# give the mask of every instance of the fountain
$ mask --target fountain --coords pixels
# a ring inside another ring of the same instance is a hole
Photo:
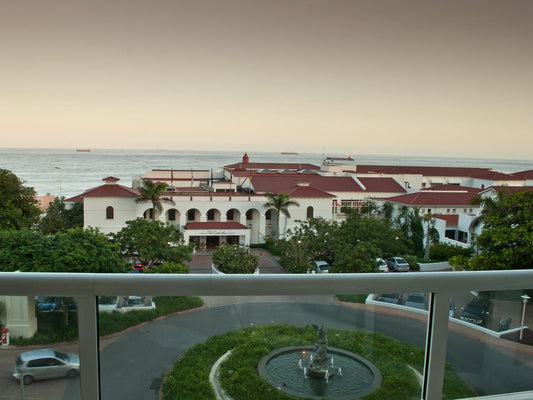
[[[372,363],[358,355],[341,349],[328,348],[327,331],[324,326],[313,325],[317,331],[318,341],[314,346],[294,346],[277,349],[261,359],[258,368],[260,375],[280,390],[293,396],[302,398],[340,400],[349,400],[359,398],[371,393],[381,385],[381,373]]]

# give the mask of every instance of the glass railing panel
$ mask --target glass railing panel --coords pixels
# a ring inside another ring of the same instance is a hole
[[[495,395],[533,390],[533,333],[533,305],[527,297],[533,296],[533,291],[529,290],[507,291],[475,291],[454,293],[452,297],[455,308],[449,327],[447,354],[447,364],[457,372],[468,384],[474,393],[468,396],[457,393],[455,399],[476,396]],[[453,384],[445,381],[445,389]]]
[[[415,301],[414,296],[401,293],[401,304],[377,300],[380,295],[348,295],[212,296],[202,297],[202,305],[189,298],[154,297],[155,310],[127,310],[126,299],[106,299],[107,306],[101,305],[99,313],[102,399],[128,398],[133,399],[156,398],[161,390],[168,395],[163,398],[202,399],[215,398],[208,378],[216,362],[232,349],[232,353],[218,368],[218,384],[235,399],[250,399],[250,392],[261,393],[262,399],[279,398],[278,387],[290,394],[303,391],[309,395],[327,397],[329,393],[374,393],[375,398],[419,398],[421,390],[419,378],[423,368],[427,318],[424,303],[418,308],[405,304],[406,300]],[[323,375],[314,376],[311,371],[316,370],[310,358],[311,354],[316,365],[322,359],[323,343],[327,342],[326,369],[322,368]],[[192,311],[184,311],[180,303],[188,304]],[[148,299],[132,299],[148,305]],[[130,322],[134,327],[125,329]]]
[[[0,323],[2,327],[2,346],[0,350],[0,398],[19,398],[74,399],[80,399],[78,328],[76,299],[71,297],[49,296],[0,296]]]

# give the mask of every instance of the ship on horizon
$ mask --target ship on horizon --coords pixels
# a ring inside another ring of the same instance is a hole
[[[91,152],[91,149],[90,148],[87,148],[83,149],[76,149],[77,152]]]
[[[296,152],[281,152],[282,155],[297,155],[300,153]]]

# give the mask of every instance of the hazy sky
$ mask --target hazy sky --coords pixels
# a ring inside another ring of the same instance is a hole
[[[533,1],[501,0],[263,0],[78,0],[3,0],[0,11],[0,134],[2,147],[64,147],[283,151],[421,155],[492,157],[533,159]]]

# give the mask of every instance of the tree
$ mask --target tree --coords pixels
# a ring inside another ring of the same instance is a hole
[[[329,221],[320,217],[316,218],[315,217],[302,221],[297,221],[298,225],[287,232],[291,238],[287,241],[286,252],[279,260],[285,268],[291,272],[305,272],[309,266],[309,261],[314,260],[324,260],[332,263],[334,256],[334,245],[338,224],[334,221]]]
[[[5,169],[0,169],[0,230],[17,230],[32,227],[39,219],[40,211],[37,205],[36,194],[33,188],[24,186],[17,176],[10,171]]]
[[[391,256],[405,253],[408,242],[400,230],[395,228],[390,221],[379,217],[362,215],[356,210],[351,210],[346,221],[342,223],[336,236],[334,243],[334,261],[332,265],[333,272],[372,272],[376,266],[376,258],[384,256]]]
[[[166,192],[167,184],[160,182],[156,184],[152,181],[148,179],[143,179],[141,185],[139,189],[140,193],[139,197],[136,198],[136,202],[143,202],[148,201],[152,203],[152,218],[155,218],[156,211],[161,212],[162,210],[162,203],[166,203],[175,204],[175,203],[171,198],[163,197],[162,194]]]
[[[477,243],[481,251],[479,255],[473,258],[470,263],[470,268],[475,270],[504,269],[528,269],[533,268],[533,191],[523,190],[502,198],[496,209],[484,215],[484,225],[481,233],[477,238]]]
[[[250,253],[248,249],[240,246],[225,245],[217,248],[214,253],[212,259],[213,262],[219,271],[227,274],[231,273],[238,274],[250,274],[255,271],[259,264],[259,257]]]
[[[293,206],[299,206],[299,203],[290,199],[290,195],[286,193],[274,194],[276,193],[265,193],[265,197],[269,200],[262,205],[266,209],[272,209],[276,210],[276,224],[277,228],[276,235],[276,239],[278,239],[280,232],[279,222],[280,218],[280,213],[284,215],[286,218],[290,218],[290,213],[288,209]]]
[[[422,224],[423,217],[420,216],[420,207],[401,206],[399,210],[399,214],[395,220],[396,224],[403,233],[405,237],[410,240],[411,250],[414,254],[421,254],[424,248],[424,228]]]
[[[53,234],[59,232],[63,232],[72,228],[83,228],[83,203],[79,202],[74,204],[71,208],[67,208],[64,202],[64,198],[55,197],[53,202],[49,204],[48,208],[44,216],[40,220],[38,224],[39,230],[43,233]]]
[[[180,245],[181,235],[174,227],[165,224],[160,221],[148,221],[138,217],[137,219],[126,222],[126,226],[120,231],[112,235],[113,241],[120,246],[121,252],[126,258],[137,259],[147,268],[151,268],[155,263],[164,262],[172,262],[181,264],[186,261],[191,261],[193,244],[187,245]]]

